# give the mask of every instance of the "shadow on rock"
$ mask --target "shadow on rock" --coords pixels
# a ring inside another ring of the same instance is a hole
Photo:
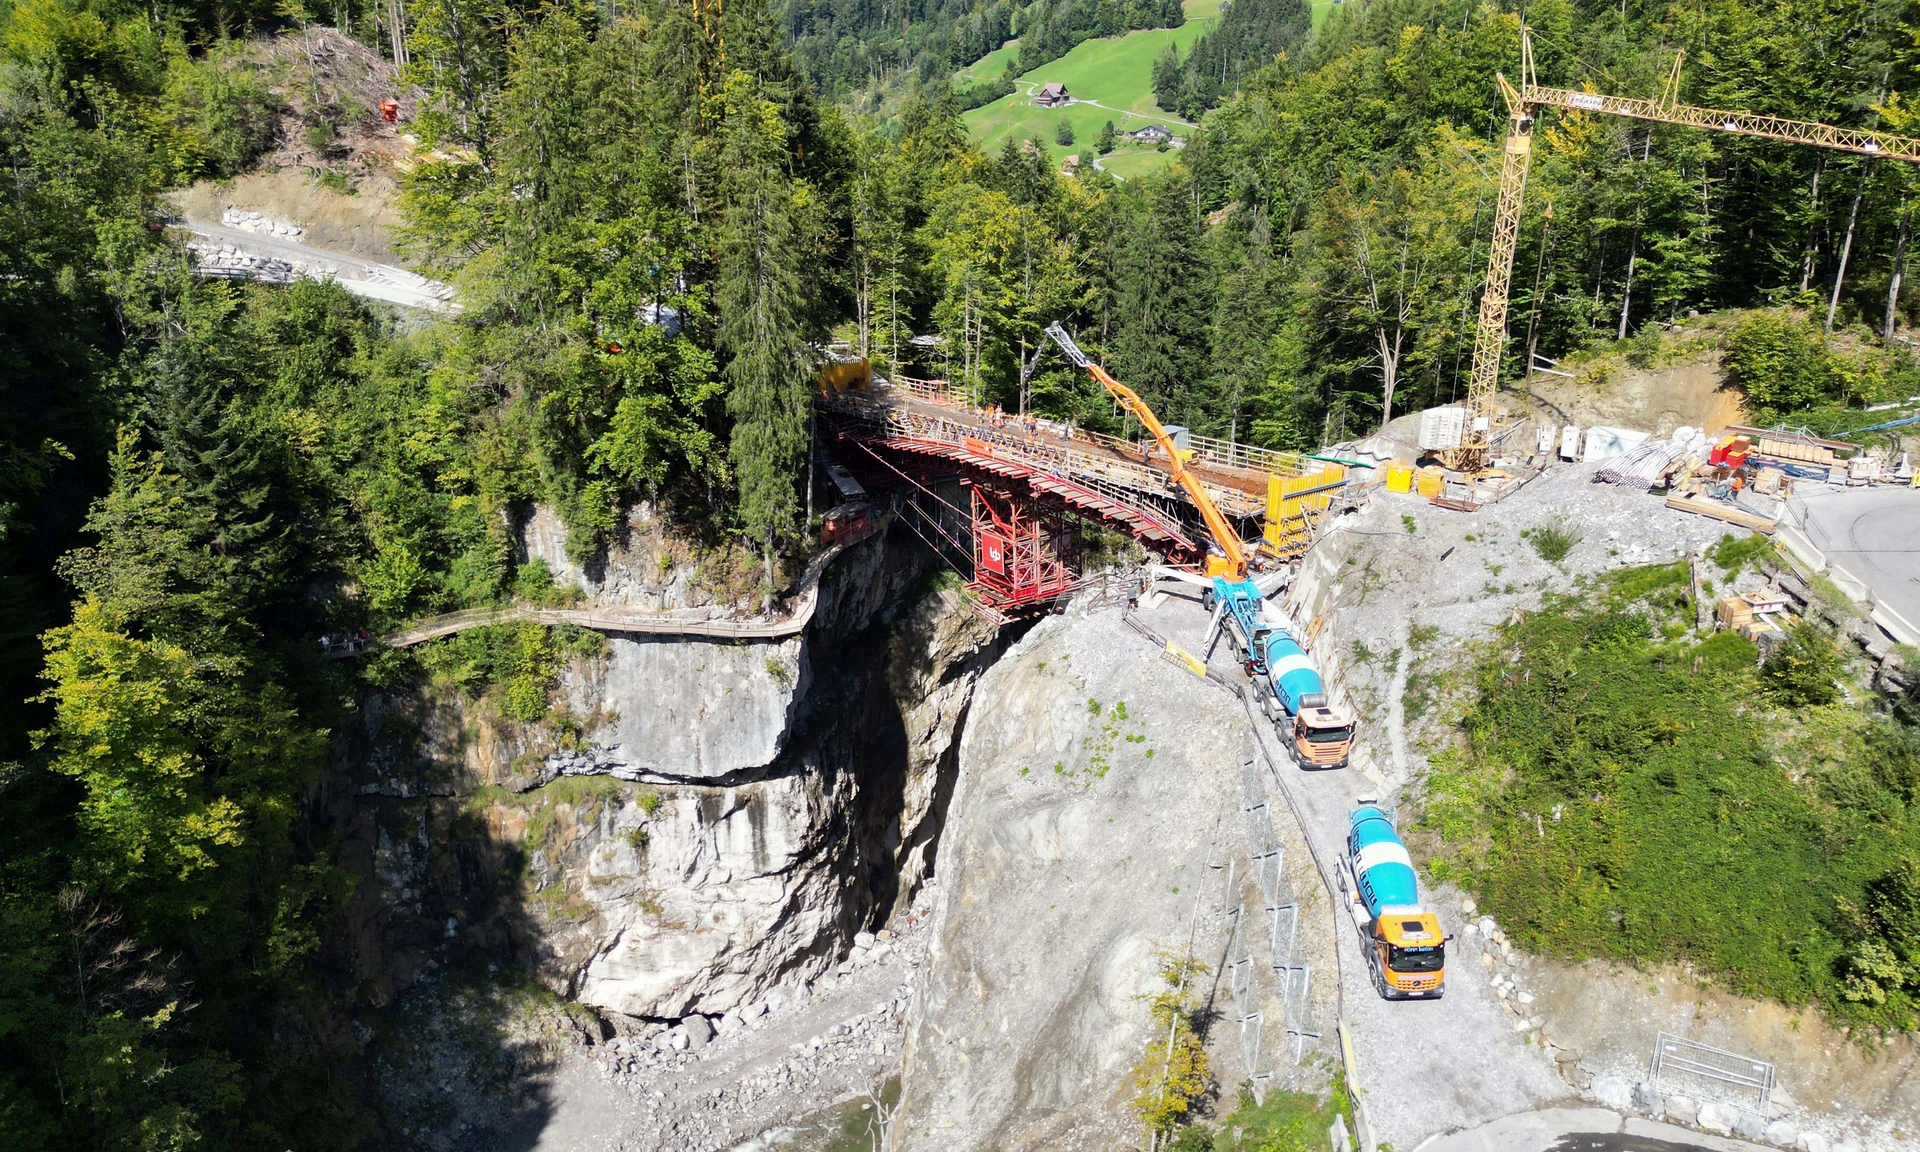
[[[388,1015],[371,1047],[373,1079],[384,1130],[383,1147],[436,1152],[518,1152],[536,1147],[554,1112],[552,1077],[574,1032],[598,1037],[598,1023],[584,1009],[560,1002],[539,985],[450,978],[411,991]]]

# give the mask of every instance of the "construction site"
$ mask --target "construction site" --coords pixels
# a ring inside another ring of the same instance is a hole
[[[480,597],[407,600],[427,579],[403,546],[341,578],[357,613],[382,596],[392,614],[314,630],[323,674],[362,677],[312,801],[351,878],[334,974],[380,1028],[354,1027],[396,1147],[654,1150],[1147,1148],[1148,1152],[1253,1152],[1235,1117],[1294,1107],[1331,1152],[1920,1152],[1920,1047],[1899,1006],[1920,1001],[1920,873],[1906,860],[1829,887],[1844,854],[1897,824],[1905,747],[1886,733],[1920,701],[1920,395],[1861,407],[1822,432],[1754,410],[1726,358],[1724,318],[1673,312],[1641,341],[1661,353],[1636,364],[1616,340],[1554,361],[1521,338],[1510,292],[1540,125],[1567,113],[1910,166],[1920,139],[1682,102],[1683,57],[1647,98],[1540,85],[1527,30],[1519,48],[1500,141],[1464,391],[1313,451],[1281,451],[1170,424],[1063,319],[1021,337],[1020,384],[1045,355],[1091,385],[1106,432],[992,403],[987,386],[833,345],[809,381],[799,541],[787,554],[692,539],[651,487],[592,510],[608,522],[587,545],[551,499],[490,504],[482,536],[518,574]],[[393,265],[401,178],[460,155],[417,147],[411,94],[362,127],[366,201],[257,173],[175,196],[201,276],[279,284],[316,279],[451,325],[465,312],[454,285]],[[692,318],[654,297],[619,341],[593,321],[586,356],[612,380]],[[374,99],[391,77],[381,56],[336,35],[303,46]],[[1674,904],[1724,884],[1696,920],[1660,916],[1662,855],[1704,844]],[[1743,967],[1684,933],[1704,920],[1780,965]],[[1620,816],[1636,802],[1700,818],[1670,830]],[[1684,754],[1727,775],[1692,779],[1658,758]]]
[[[1424,808],[1433,761],[1455,745],[1475,646],[1555,599],[1594,600],[1619,573],[1684,571],[1689,637],[1730,631],[1767,659],[1804,619],[1846,644],[1855,683],[1891,699],[1911,690],[1920,491],[1894,412],[1859,429],[1863,442],[1754,425],[1722,388],[1672,384],[1694,367],[1651,370],[1615,388],[1645,401],[1555,392],[1550,363],[1507,389],[1494,387],[1507,319],[1494,293],[1483,313],[1475,392],[1463,403],[1408,415],[1365,438],[1283,454],[1165,425],[1056,324],[1048,338],[1111,396],[1136,438],[978,405],[947,380],[888,377],[842,353],[822,369],[815,403],[825,517],[814,562],[757,617],[644,606],[572,564],[559,542],[528,544],[592,602],[573,608],[515,608],[437,616],[379,641],[396,648],[514,619],[599,630],[614,641],[612,666],[570,688],[586,715],[645,696],[648,706],[589,733],[583,748],[547,754],[545,770],[675,783],[674,728],[720,701],[765,751],[733,750],[695,721],[699,763],[775,763],[822,721],[803,702],[859,659],[837,648],[905,555],[951,573],[952,585],[886,645],[928,697],[910,697],[911,830],[890,835],[923,846],[912,910],[849,950],[750,961],[754,978],[718,976],[753,936],[733,930],[687,985],[661,983],[685,965],[671,932],[616,936],[571,979],[622,1025],[559,1084],[566,1139],[619,1147],[805,1147],[835,1124],[891,1147],[1098,1146],[1139,1138],[1113,1094],[1141,1042],[1137,1001],[1153,989],[1151,951],[1204,966],[1195,1018],[1219,1085],[1323,1095],[1336,1078],[1350,1103],[1327,1134],[1333,1148],[1803,1148],[1809,1152],[1913,1147],[1920,1106],[1900,1071],[1913,1056],[1910,1037],[1862,1050],[1840,1028],[1693,977],[1685,966],[1571,965],[1531,954],[1426,858],[1437,848],[1414,814]],[[686,859],[731,839],[735,800],[766,770],[715,767]],[[1518,199],[1533,109],[1573,97],[1528,87],[1518,91],[1506,187]],[[718,680],[665,687],[667,651],[711,647]],[[672,842],[658,818],[639,863],[603,844],[609,876],[659,864]],[[1742,539],[1760,560],[1729,575],[1709,558]],[[332,645],[329,655],[357,657],[370,640]],[[1633,114],[1690,115],[1658,100]],[[673,898],[709,907],[697,884]]]
[[[1764,662],[1805,618],[1842,635],[1865,684],[1896,697],[1913,683],[1920,487],[1898,431],[1920,420],[1889,404],[1855,430],[1871,444],[1748,423],[1722,394],[1663,405],[1647,426],[1582,419],[1533,392],[1534,377],[1573,377],[1538,360],[1511,392],[1495,387],[1507,330],[1506,295],[1535,119],[1545,107],[1571,108],[1915,161],[1920,142],[1679,105],[1677,63],[1664,95],[1637,101],[1539,87],[1527,55],[1521,85],[1504,87],[1512,111],[1492,256],[1468,401],[1411,415],[1370,436],[1300,456],[1274,453],[1169,429],[1056,326],[1048,333],[1142,431],[1131,441],[975,405],[944,380],[880,379],[861,361],[831,366],[820,399],[832,474],[844,499],[911,532],[965,578],[974,610],[998,625],[1057,609],[1125,625],[1162,658],[1243,706],[1251,733],[1238,809],[1250,828],[1238,853],[1207,850],[1218,892],[1196,897],[1187,951],[1219,958],[1209,1011],[1239,1043],[1227,1062],[1254,1091],[1294,1084],[1316,1057],[1338,1061],[1355,1093],[1351,1124],[1330,1132],[1333,1148],[1542,1149],[1585,1136],[1597,1147],[1858,1149],[1908,1146],[1917,1103],[1892,1086],[1884,1063],[1789,1037],[1801,1024],[1660,976],[1673,1003],[1650,1012],[1626,972],[1585,969],[1579,981],[1518,951],[1501,926],[1449,883],[1429,892],[1396,824],[1401,804],[1420,805],[1429,756],[1450,743],[1412,683],[1461,658],[1464,645],[1556,596],[1578,597],[1613,570],[1681,565],[1689,572],[1698,636],[1725,629],[1755,644]],[[906,1146],[979,1147],[985,1131],[915,1088],[914,1060],[964,1097],[985,1087],[969,1065],[914,1051],[896,1139],[926,1114],[959,1116],[959,1131],[905,1135]],[[1085,563],[1072,519],[1129,536],[1149,564],[1114,600],[1115,558]],[[1708,553],[1750,534],[1764,541],[1765,563],[1716,591]],[[1871,1082],[1888,1107],[1865,1113],[1851,1087]],[[949,1027],[958,986],[938,994]]]

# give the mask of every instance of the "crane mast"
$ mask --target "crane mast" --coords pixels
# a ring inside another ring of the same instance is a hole
[[[1681,104],[1678,99],[1683,52],[1677,55],[1661,92],[1650,98],[1624,97],[1538,85],[1529,30],[1522,28],[1521,84],[1517,89],[1502,73],[1496,79],[1510,111],[1486,283],[1479,312],[1467,400],[1467,423],[1459,446],[1439,453],[1446,466],[1460,471],[1485,467],[1489,453],[1494,402],[1507,335],[1509,292],[1538,111],[1545,107],[1607,115],[1805,145],[1835,151],[1920,164],[1920,140],[1877,131]]]

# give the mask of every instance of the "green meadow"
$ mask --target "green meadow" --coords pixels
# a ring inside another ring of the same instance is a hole
[[[1109,118],[1121,134],[1158,122],[1178,135],[1187,135],[1194,127],[1157,107],[1151,90],[1152,63],[1170,42],[1186,50],[1218,16],[1220,0],[1187,0],[1187,22],[1180,28],[1137,31],[1121,37],[1085,41],[1061,58],[1016,78],[1017,91],[963,116],[973,138],[991,155],[1010,137],[1020,140],[1037,138],[1056,162],[1071,154],[1092,159],[1094,138]],[[1178,153],[1120,145],[1102,161],[1108,170],[1128,180],[1171,163]],[[997,76],[1017,51],[1017,42],[1010,42],[957,75],[968,83]],[[1035,106],[1030,93],[1048,82],[1063,82],[1077,103],[1059,110]],[[1075,143],[1062,147],[1055,139],[1062,120],[1072,125]]]

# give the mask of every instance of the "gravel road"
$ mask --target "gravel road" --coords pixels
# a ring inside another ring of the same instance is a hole
[[[370,261],[355,255],[313,246],[288,237],[247,230],[189,217],[185,224],[197,239],[192,244],[203,266],[221,264],[221,251],[227,250],[288,265],[294,275],[316,279],[333,279],[352,294],[405,306],[440,311],[456,308],[450,287],[396,266]]]
[[[1467,1128],[1572,1095],[1543,1048],[1530,1045],[1527,1033],[1504,1008],[1491,980],[1503,968],[1480,960],[1481,940],[1461,932],[1465,919],[1456,900],[1437,901],[1444,926],[1460,936],[1450,948],[1447,993],[1440,1001],[1388,1003],[1374,994],[1350,923],[1317,918],[1302,925],[1303,931],[1334,935],[1339,955],[1345,1010],[1356,1052],[1360,1089],[1377,1140],[1407,1149],[1434,1134]],[[1350,802],[1359,795],[1387,796],[1381,781],[1356,769],[1303,773],[1288,760],[1271,724],[1251,720],[1279,780],[1303,811],[1313,851],[1329,865],[1338,858]],[[1204,653],[1209,616],[1196,601],[1176,593],[1155,609],[1141,613],[1156,630],[1196,654]],[[1242,680],[1227,643],[1220,642],[1210,664],[1221,677]]]

